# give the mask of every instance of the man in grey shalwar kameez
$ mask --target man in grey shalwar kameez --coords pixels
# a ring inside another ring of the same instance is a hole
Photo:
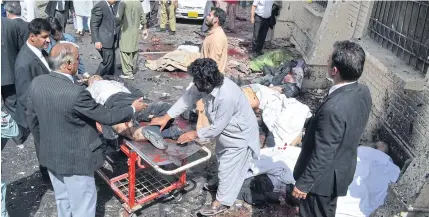
[[[259,134],[257,120],[255,115],[247,99],[239,87],[232,81],[222,75],[219,71],[215,61],[208,58],[198,59],[188,67],[188,73],[192,75],[194,83],[163,117],[153,119],[151,125],[160,125],[162,129],[171,118],[177,117],[186,110],[192,107],[200,98],[204,102],[206,114],[210,122],[209,127],[204,127],[196,131],[191,131],[184,134],[179,138],[177,142],[183,144],[197,139],[216,139],[216,146],[215,150],[218,163],[218,173],[219,185],[217,189],[216,199],[211,206],[200,210],[200,213],[207,216],[214,215],[224,211],[235,202],[243,183],[250,165],[250,160],[259,158]]]

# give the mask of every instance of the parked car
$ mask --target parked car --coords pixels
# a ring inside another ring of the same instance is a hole
[[[204,11],[206,3],[206,1],[200,0],[178,0],[178,7],[176,11],[176,18],[189,19],[203,20]]]

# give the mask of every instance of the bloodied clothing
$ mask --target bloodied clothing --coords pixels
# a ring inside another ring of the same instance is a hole
[[[193,106],[200,99],[202,99],[205,107],[205,111],[211,125],[197,130],[199,139],[216,139],[216,146],[215,151],[219,166],[218,171],[219,185],[216,198],[220,203],[227,206],[231,206],[236,199],[249,168],[251,159],[257,159],[259,156],[259,134],[257,120],[255,115],[247,99],[241,90],[234,82],[225,77],[222,85],[214,88],[210,94],[200,93],[194,85],[187,89],[183,96],[179,99],[167,113],[172,118],[178,117],[182,113]]]

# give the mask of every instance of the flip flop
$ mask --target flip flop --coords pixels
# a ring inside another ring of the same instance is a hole
[[[199,212],[201,215],[206,216],[214,216],[218,214],[226,211],[229,207],[228,207],[224,205],[222,205],[215,207],[211,206],[205,207],[207,208],[202,208]]]

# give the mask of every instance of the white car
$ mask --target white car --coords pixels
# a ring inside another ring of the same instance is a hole
[[[202,0],[178,0],[178,7],[176,11],[176,18],[189,19],[203,20],[204,18],[204,11],[206,3],[206,1]]]

